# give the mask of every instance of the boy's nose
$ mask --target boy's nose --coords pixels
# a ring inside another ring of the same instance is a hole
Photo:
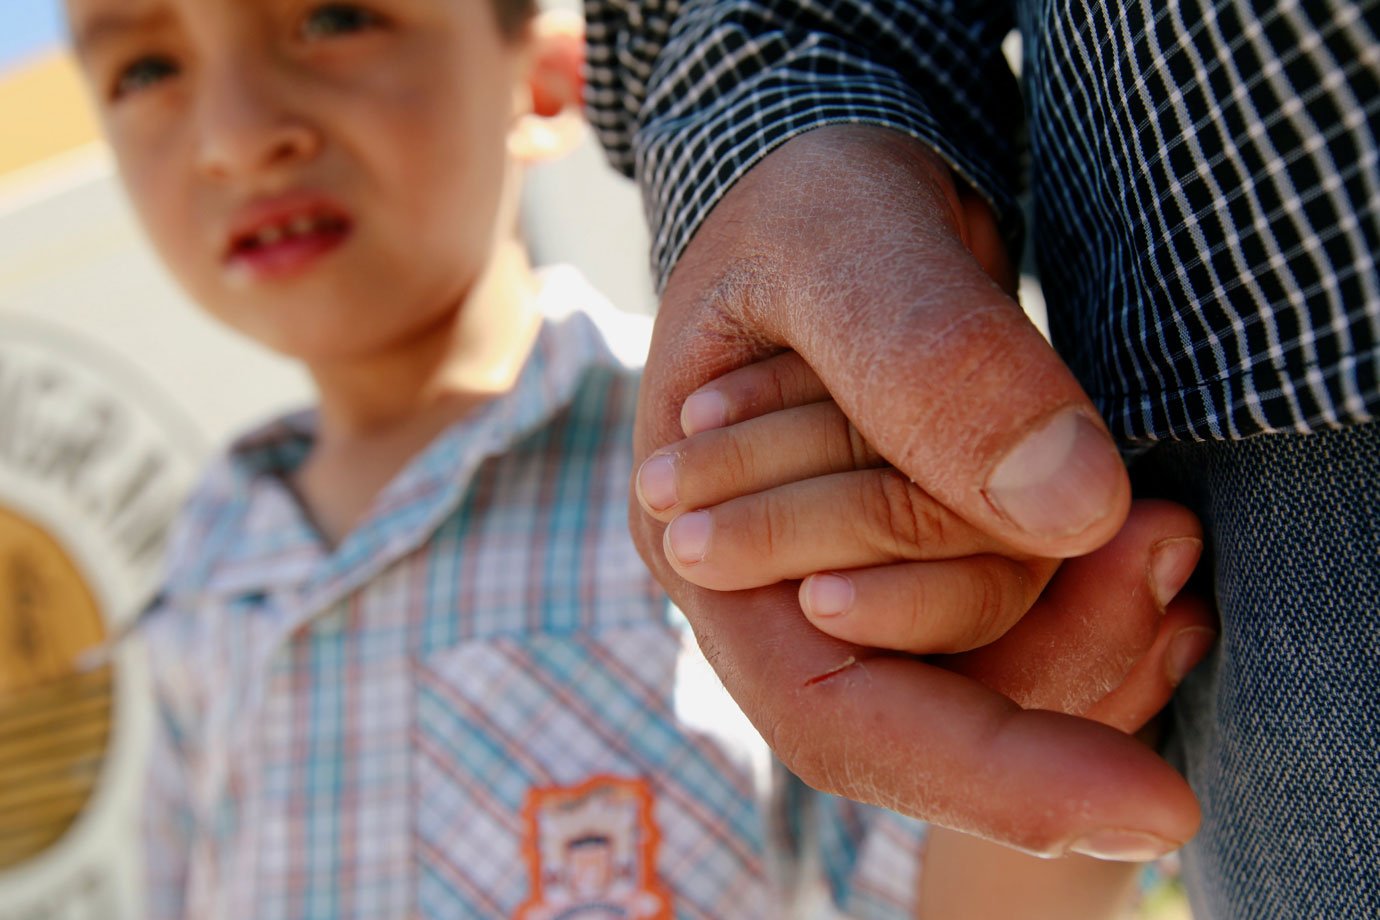
[[[254,68],[228,71],[205,82],[198,114],[200,122],[198,160],[202,172],[215,179],[241,178],[307,161],[315,157],[321,148],[321,137],[315,127],[296,110],[266,75],[254,75]]]

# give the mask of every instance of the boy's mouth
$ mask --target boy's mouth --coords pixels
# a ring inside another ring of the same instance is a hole
[[[320,257],[342,244],[351,232],[352,223],[344,212],[320,201],[307,202],[300,199],[296,201],[267,202],[250,208],[232,231],[225,256],[226,265],[240,275],[266,280],[291,276],[305,271]]]
[[[287,241],[322,235],[342,235],[348,228],[348,222],[342,218],[328,215],[300,215],[285,223],[271,223],[250,234],[243,235],[233,241],[231,255],[260,251]]]

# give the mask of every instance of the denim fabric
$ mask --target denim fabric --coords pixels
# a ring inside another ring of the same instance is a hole
[[[1204,587],[1214,592],[1223,625],[1218,648],[1183,684],[1174,703],[1168,753],[1185,772],[1205,808],[1204,827],[1183,855],[1195,920],[1276,920],[1380,917],[1380,506],[1380,424],[1304,436],[1270,435],[1234,442],[1163,444],[1135,464],[1138,492],[1180,500],[1201,515],[1207,536]]]

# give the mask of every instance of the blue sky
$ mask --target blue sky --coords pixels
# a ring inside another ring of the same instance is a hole
[[[4,7],[3,22],[0,22],[0,72],[6,71],[16,64],[40,52],[60,45],[64,37],[60,8],[60,0],[0,0]]]

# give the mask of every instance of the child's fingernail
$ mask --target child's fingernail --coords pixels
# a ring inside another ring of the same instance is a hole
[[[1135,862],[1143,862],[1161,857],[1178,848],[1179,846],[1155,835],[1138,831],[1109,829],[1090,834],[1070,844],[1068,851],[1103,860]]]
[[[1127,475],[1115,445],[1103,430],[1074,409],[1062,412],[1031,433],[994,468],[983,491],[996,510],[1029,535],[1043,537],[1062,537],[1080,534],[1108,515]]]
[[[681,421],[684,434],[688,437],[704,431],[724,427],[727,422],[728,407],[724,396],[716,390],[701,390],[688,397],[682,408]]]
[[[670,454],[656,454],[646,460],[639,469],[636,481],[639,500],[649,511],[662,511],[675,505],[678,500],[675,457]]]
[[[671,553],[682,565],[691,565],[701,562],[705,557],[712,531],[712,520],[709,512],[697,511],[679,516],[671,523],[666,532],[666,539]]]
[[[1173,637],[1166,653],[1166,667],[1168,680],[1172,686],[1178,686],[1188,674],[1207,654],[1217,635],[1213,630],[1203,627],[1195,627],[1182,630]]]
[[[1178,538],[1162,541],[1152,549],[1149,573],[1150,583],[1157,605],[1162,609],[1178,595],[1192,574],[1201,555],[1203,544],[1201,540],[1194,538]]]
[[[850,579],[836,574],[816,574],[808,577],[802,585],[801,594],[802,605],[809,616],[828,617],[837,616],[847,612],[852,608],[855,597],[854,587]]]

